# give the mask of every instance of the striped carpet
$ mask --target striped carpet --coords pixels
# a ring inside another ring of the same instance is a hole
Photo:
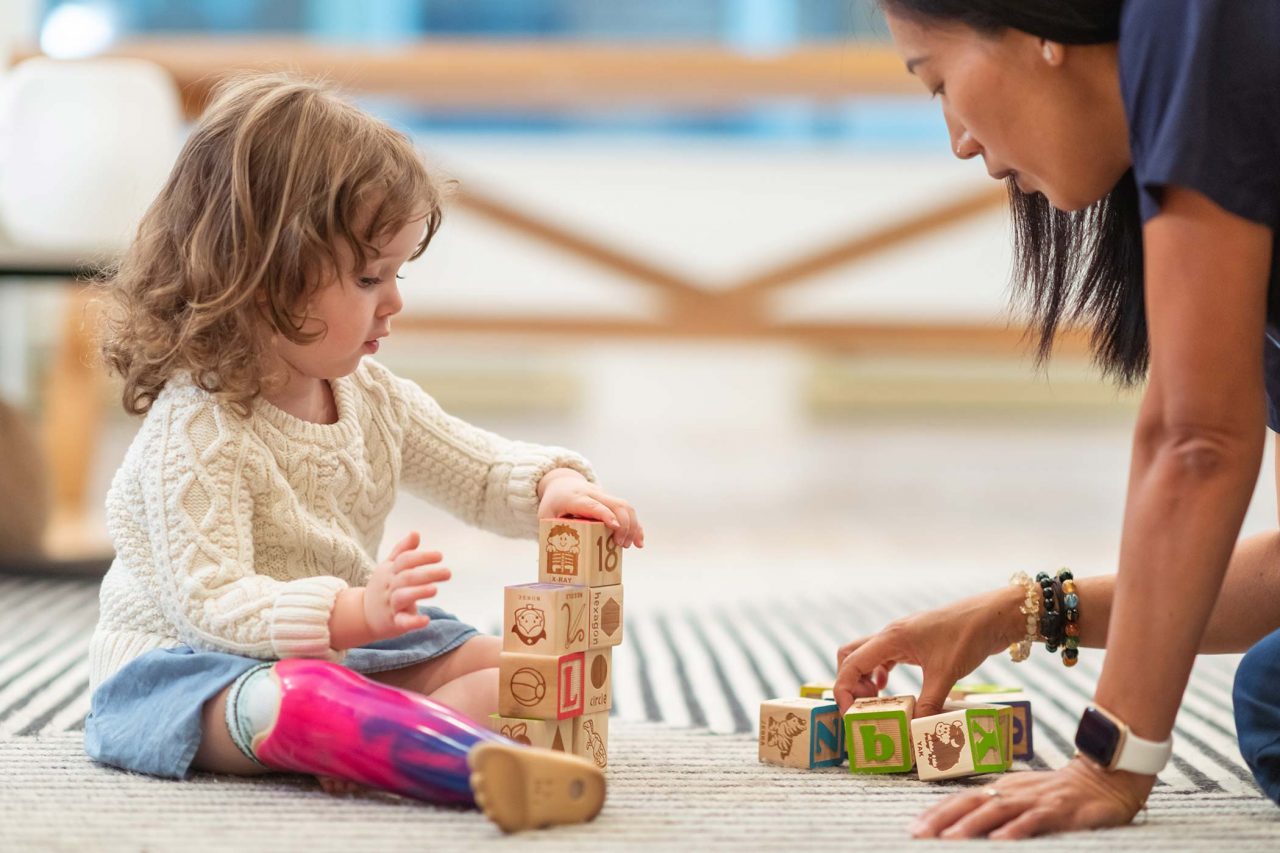
[[[809,600],[797,599],[661,612],[628,612],[624,644],[615,651],[615,717],[622,722],[641,722],[707,729],[715,733],[753,733],[760,700],[796,694],[800,682],[832,675],[835,647],[884,623],[886,614],[906,613],[938,596],[900,591],[873,595],[852,589]],[[97,582],[0,578],[0,739],[81,732],[89,701],[86,644],[97,614]],[[1231,680],[1237,657],[1204,657],[1198,662],[1177,723],[1175,758],[1159,781],[1169,791],[1233,797],[1255,797],[1259,794],[1236,748],[1230,704]],[[977,679],[1024,685],[1033,696],[1037,755],[1032,767],[1058,766],[1068,758],[1075,722],[1097,679],[1100,655],[1086,651],[1079,666],[1069,671],[1040,649],[1026,664],[1014,665],[1006,658],[993,658],[975,675]],[[901,667],[891,676],[891,692],[915,692],[919,687],[917,671]]]

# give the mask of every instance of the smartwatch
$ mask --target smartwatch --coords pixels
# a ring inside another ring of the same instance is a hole
[[[1093,704],[1084,710],[1075,738],[1076,754],[1087,757],[1108,771],[1124,771],[1154,776],[1165,767],[1172,753],[1172,736],[1161,743],[1138,737],[1116,716]]]

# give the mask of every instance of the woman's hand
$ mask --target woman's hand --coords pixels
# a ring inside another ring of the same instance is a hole
[[[635,511],[628,502],[605,493],[585,479],[580,473],[571,469],[554,469],[544,476],[538,486],[540,499],[539,518],[556,518],[570,516],[604,522],[611,530],[614,541],[621,547],[628,547],[633,544],[641,548],[644,544],[644,533]]]
[[[967,838],[985,835],[994,840],[1010,840],[1051,833],[1122,825],[1129,823],[1142,807],[1155,781],[1155,777],[1122,772],[1106,772],[1087,759],[1077,758],[1058,771],[1008,773],[984,788],[970,790],[948,797],[922,815],[909,830],[917,838]]]
[[[435,596],[437,590],[435,585],[451,578],[451,571],[444,567],[432,567],[443,559],[439,551],[416,550],[419,543],[419,535],[416,531],[410,533],[394,547],[386,560],[376,566],[364,590],[363,613],[370,632],[378,639],[386,639],[425,627],[431,619],[417,611],[417,601]]]
[[[849,643],[838,650],[835,697],[842,715],[855,698],[875,696],[885,683],[888,670],[898,663],[912,664],[923,668],[923,683],[915,714],[919,717],[941,713],[949,691],[959,679],[973,671],[989,656],[1001,651],[1025,636],[1025,616],[1018,610],[1024,599],[1024,589],[1012,586],[935,609],[915,614],[892,622],[878,633]]]

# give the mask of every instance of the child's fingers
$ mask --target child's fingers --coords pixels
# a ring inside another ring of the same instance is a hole
[[[417,531],[412,531],[394,546],[387,559],[392,562],[403,553],[418,546],[419,542],[419,535]]]
[[[417,630],[427,626],[431,621],[429,616],[423,614],[404,612],[397,612],[393,618],[393,623],[398,630],[405,631]]]
[[[400,554],[393,562],[393,570],[397,573],[423,565],[438,563],[444,559],[440,551],[412,550]]]
[[[568,512],[576,517],[602,521],[615,530],[619,529],[621,524],[616,514],[604,503],[592,497],[585,495],[580,495],[575,497],[568,507]]]
[[[435,585],[422,585],[395,590],[390,597],[392,609],[396,611],[404,611],[413,609],[415,603],[420,600],[434,597],[438,591]]]
[[[451,579],[451,569],[444,567],[424,566],[405,570],[396,575],[392,581],[392,585],[397,588],[423,585],[443,582]]]

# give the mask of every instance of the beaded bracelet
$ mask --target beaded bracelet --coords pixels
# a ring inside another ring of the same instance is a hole
[[[1021,662],[1028,659],[1032,646],[1038,635],[1039,619],[1038,594],[1038,588],[1035,582],[1024,572],[1018,572],[1010,578],[1010,584],[1014,586],[1022,586],[1025,591],[1025,597],[1023,602],[1019,607],[1019,611],[1026,619],[1026,636],[1022,640],[1009,645],[1009,653],[1013,662]]]
[[[1062,590],[1062,611],[1064,618],[1062,660],[1065,666],[1074,667],[1078,661],[1079,633],[1079,601],[1072,571],[1064,568],[1057,573],[1057,580]]]
[[[1040,572],[1035,579],[1040,586],[1042,598],[1042,607],[1040,623],[1040,634],[1045,642],[1046,649],[1052,653],[1057,651],[1062,642],[1062,626],[1061,593],[1054,578],[1047,573]]]

